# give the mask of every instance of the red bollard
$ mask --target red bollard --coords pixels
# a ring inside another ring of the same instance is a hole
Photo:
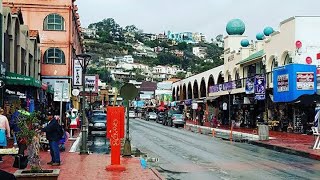
[[[106,168],[107,171],[124,171],[125,167],[120,165],[121,147],[121,139],[124,138],[124,111],[125,113],[124,107],[108,107],[107,110],[107,134],[106,132],[107,138],[111,139],[110,140],[111,152],[111,165],[108,165]]]

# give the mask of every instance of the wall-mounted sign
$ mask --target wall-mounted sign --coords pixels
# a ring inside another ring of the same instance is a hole
[[[250,77],[246,79],[246,83],[245,90],[246,94],[253,94],[254,92],[254,79],[256,78],[252,77]]]
[[[256,75],[255,80],[255,99],[260,100],[264,100],[265,98],[265,76],[263,75]]]
[[[314,73],[312,72],[297,72],[297,90],[314,90],[315,86],[314,88],[314,82],[315,78],[314,77]]]
[[[81,86],[82,84],[82,69],[81,64],[83,64],[83,60],[81,59],[76,59],[74,60],[73,73],[73,85],[76,86]]]
[[[25,99],[26,98],[26,94],[24,93],[19,92],[21,91],[12,91],[8,89],[6,89],[5,92],[10,95],[14,95],[19,96],[20,99]]]
[[[277,86],[278,92],[284,92],[289,91],[289,74],[282,74],[284,75],[279,75],[277,78]]]

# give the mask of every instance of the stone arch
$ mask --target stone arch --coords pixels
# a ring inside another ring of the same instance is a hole
[[[209,76],[208,82],[207,86],[208,84],[207,92],[210,93],[210,87],[215,85],[214,78],[212,74]]]
[[[200,97],[206,97],[207,95],[206,83],[204,78],[202,78],[200,85]]]
[[[193,94],[192,91],[192,86],[190,81],[188,84],[188,91],[187,89],[188,95],[188,99],[192,99]]]
[[[196,98],[194,99],[199,98],[199,86],[197,80],[195,80],[193,86],[193,97]]]
[[[217,83],[218,84],[223,84],[224,82],[224,77],[222,73],[222,71],[221,71],[218,76]]]
[[[232,81],[232,76],[230,71],[228,69],[225,73],[226,80],[227,82]]]
[[[285,65],[291,63],[292,63],[292,58],[289,57],[289,54],[287,50],[283,52],[281,56],[281,65]]]
[[[186,84],[183,84],[183,89],[182,87],[183,91],[182,89],[183,96],[183,99],[186,100],[187,98],[187,93]]]

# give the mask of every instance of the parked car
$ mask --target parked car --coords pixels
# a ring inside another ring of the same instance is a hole
[[[129,111],[129,118],[135,118],[136,117],[135,112],[136,111]]]
[[[98,113],[93,115],[92,116],[89,122],[89,134],[92,134],[92,131],[106,131],[106,129],[107,117],[105,113],[99,113],[98,115]]]
[[[183,115],[181,114],[173,114],[172,117],[172,125],[176,127],[180,126],[184,126],[185,124],[185,119]]]
[[[156,121],[157,117],[157,114],[154,112],[149,112],[147,115],[146,121],[147,119],[147,121],[152,120]]]
[[[167,117],[167,114],[164,112],[159,112],[157,116],[156,122],[159,123],[163,123]]]
[[[106,111],[104,110],[93,110],[92,113],[92,115],[97,114],[106,114]]]

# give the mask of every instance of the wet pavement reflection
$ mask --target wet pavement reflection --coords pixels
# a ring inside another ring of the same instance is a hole
[[[102,154],[110,154],[109,141],[106,137],[105,133],[103,132],[92,132],[92,135],[89,135],[88,139],[88,143],[89,151],[93,153]]]

